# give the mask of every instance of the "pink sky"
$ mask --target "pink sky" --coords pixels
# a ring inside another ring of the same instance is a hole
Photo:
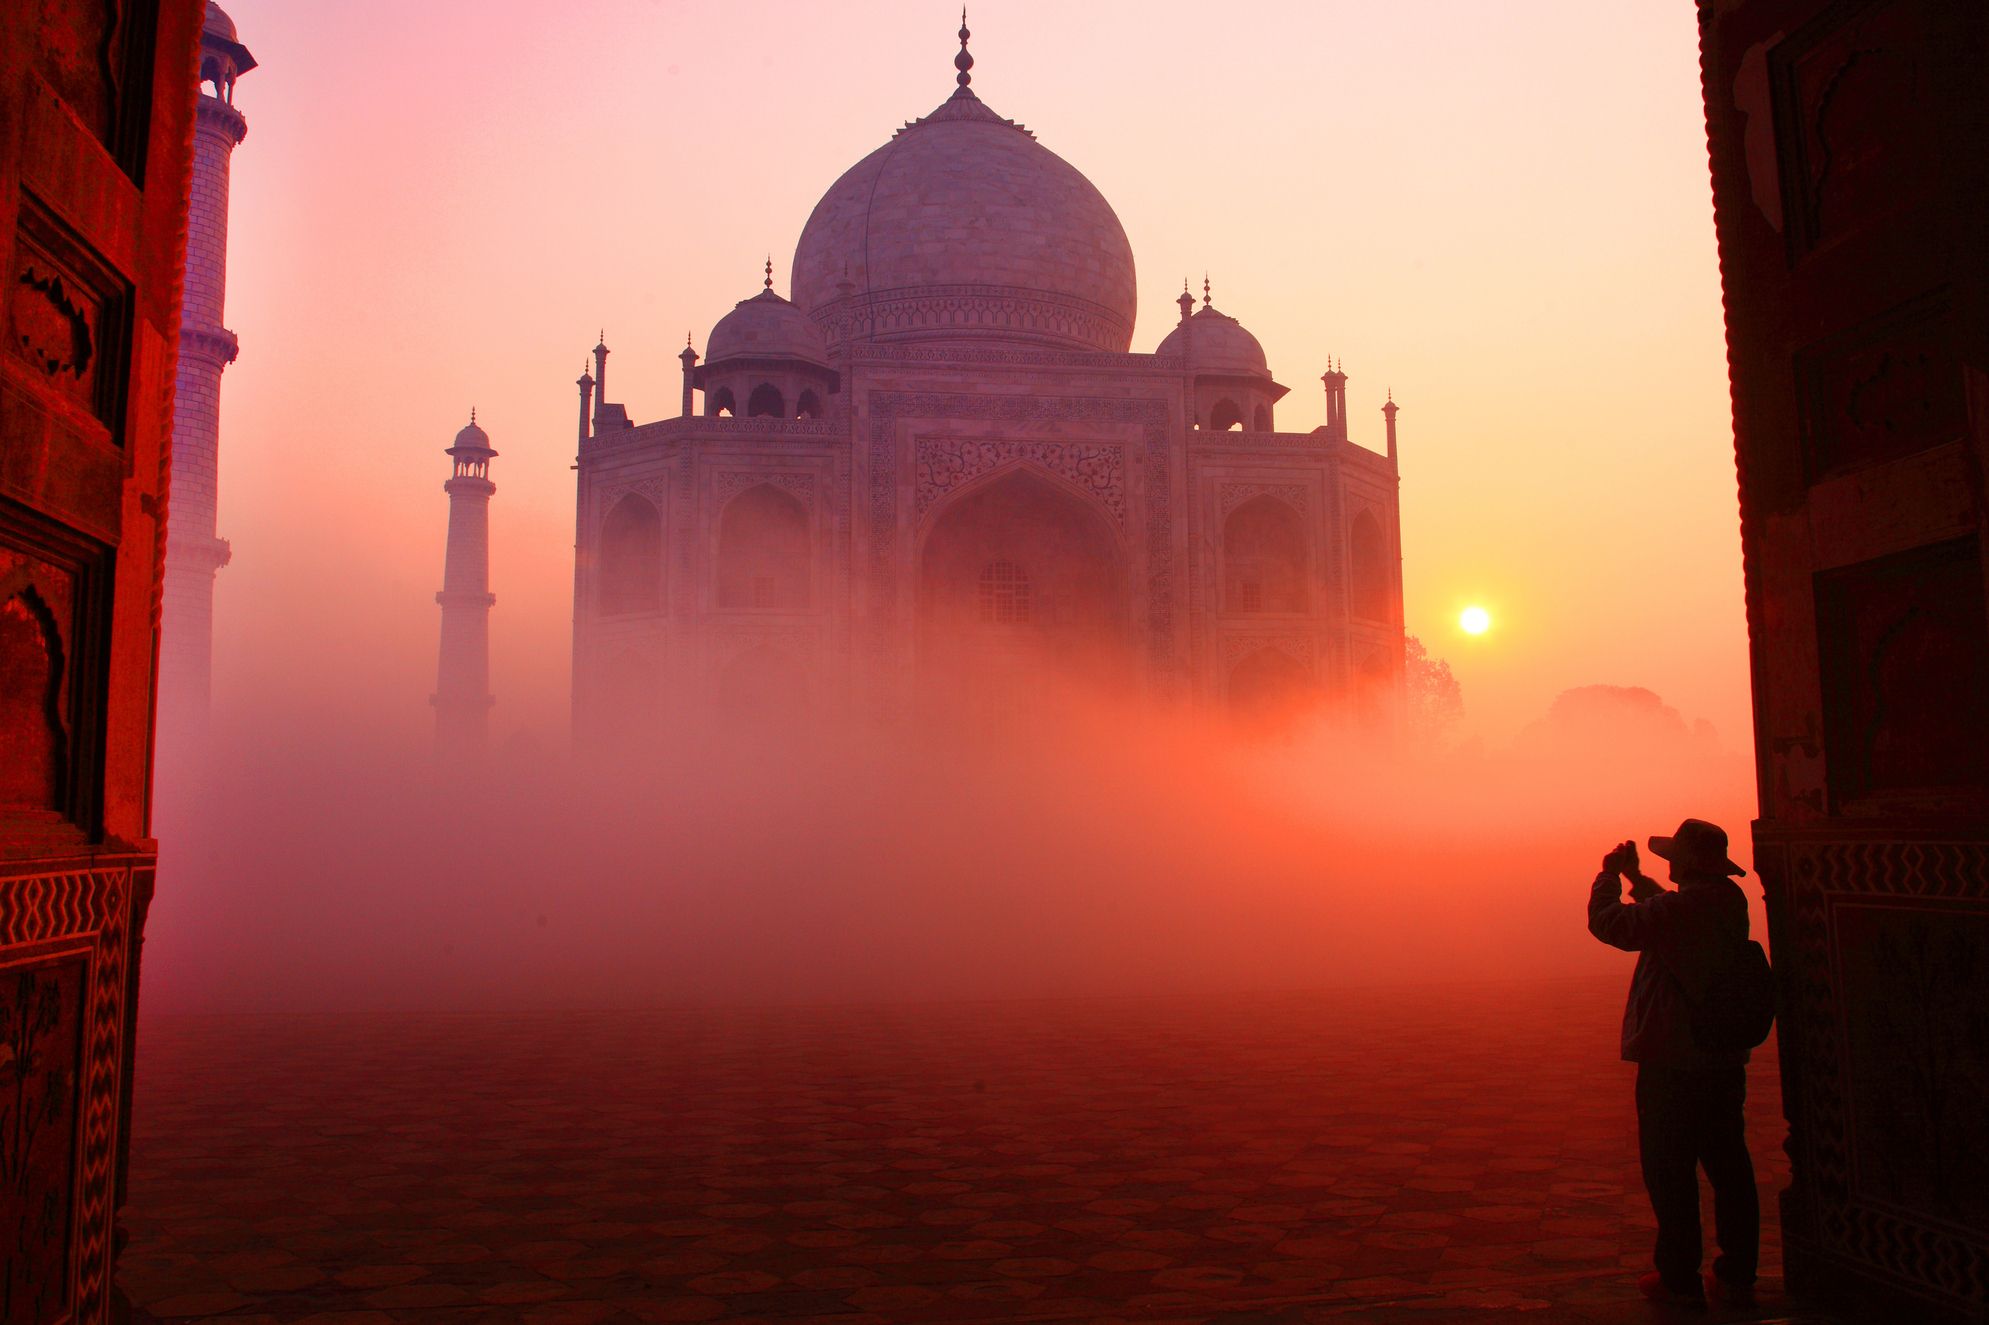
[[[1199,5],[979,0],[972,13],[975,91],[1089,176],[1118,210],[1140,265],[1139,350],[1152,350],[1172,322],[1182,277],[1211,273],[1217,306],[1252,328],[1291,394],[1279,408],[1281,429],[1321,424],[1326,355],[1345,360],[1355,438],[1378,447],[1385,388],[1401,402],[1407,623],[1462,679],[1471,729],[1497,741],[1539,714],[1562,688],[1596,682],[1647,686],[1745,748],[1747,675],[1728,403],[1692,9],[1673,0]],[[234,159],[228,318],[243,347],[224,384],[221,532],[235,547],[217,590],[217,701],[223,710],[275,700],[325,716],[370,713],[426,731],[433,678],[450,438],[474,403],[492,438],[495,734],[564,738],[569,637],[576,375],[602,326],[612,347],[610,392],[638,421],[677,412],[679,347],[756,288],[768,252],[783,294],[794,241],[814,202],[841,172],[951,91],[958,10],[946,3],[588,0],[562,6],[228,2],[259,67],[237,89],[251,132]],[[1493,611],[1494,631],[1473,641],[1456,629],[1457,610],[1474,601]]]

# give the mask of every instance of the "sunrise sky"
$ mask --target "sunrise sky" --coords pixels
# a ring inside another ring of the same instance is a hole
[[[1089,176],[1118,211],[1140,266],[1138,350],[1152,350],[1174,320],[1182,277],[1211,276],[1216,304],[1259,336],[1287,396],[1280,429],[1321,424],[1326,355],[1344,360],[1355,440],[1379,447],[1385,390],[1400,402],[1407,624],[1462,680],[1469,730],[1497,742],[1540,715],[1558,691],[1590,682],[1647,686],[1742,750],[1749,734],[1735,486],[1693,12],[1675,0],[1206,4],[976,0],[970,14],[975,92]],[[585,354],[606,327],[611,391],[639,421],[677,412],[679,348],[756,289],[768,253],[783,295],[794,242],[813,204],[842,171],[951,93],[958,8],[942,0],[575,1],[567,5],[226,1],[259,66],[237,88],[250,135],[234,156],[227,317],[243,346],[224,383],[220,532],[235,548],[217,589],[216,698],[223,712],[277,704],[330,716],[369,714],[426,733],[433,682],[450,438],[475,404],[498,452],[492,521],[494,733],[563,741],[570,642],[575,387]],[[1467,636],[1457,618],[1469,603],[1489,609],[1492,629]]]

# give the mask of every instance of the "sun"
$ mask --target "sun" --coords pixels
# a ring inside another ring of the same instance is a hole
[[[1465,608],[1460,615],[1458,624],[1463,631],[1471,635],[1482,635],[1491,628],[1491,616],[1485,608],[1474,605]]]

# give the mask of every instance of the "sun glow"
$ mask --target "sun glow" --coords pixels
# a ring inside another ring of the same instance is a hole
[[[1483,607],[1474,605],[1464,609],[1459,618],[1459,626],[1466,633],[1474,636],[1485,634],[1491,627],[1491,618],[1489,612]]]

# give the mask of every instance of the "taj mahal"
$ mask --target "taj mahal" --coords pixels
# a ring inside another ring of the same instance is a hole
[[[1078,677],[1122,695],[1257,716],[1310,700],[1382,695],[1398,688],[1403,658],[1395,403],[1383,405],[1384,447],[1351,441],[1344,372],[1325,365],[1326,424],[1309,432],[1279,432],[1275,413],[1288,388],[1273,378],[1263,346],[1239,321],[1183,288],[1178,322],[1150,352],[1136,352],[1134,253],[1113,207],[1080,172],[975,95],[964,24],[953,94],[849,169],[824,194],[800,233],[784,298],[768,261],[762,286],[712,325],[701,356],[686,344],[679,415],[640,423],[609,398],[605,337],[579,382],[573,683],[576,731],[585,738],[676,707],[752,713],[838,700],[900,708],[923,697],[997,710],[1025,702],[1046,676]]]

